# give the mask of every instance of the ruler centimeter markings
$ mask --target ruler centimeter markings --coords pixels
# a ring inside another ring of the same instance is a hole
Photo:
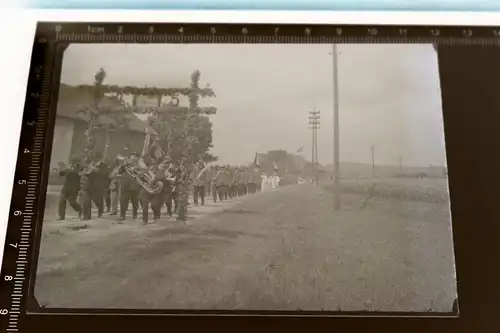
[[[500,44],[500,36],[468,38],[462,37],[406,37],[362,36],[293,36],[232,36],[204,35],[158,35],[150,36],[135,34],[129,34],[125,35],[117,34],[103,34],[99,35],[68,33],[61,33],[57,35],[57,40],[62,42],[77,43],[148,43],[152,44],[159,43],[221,43],[244,44],[325,44],[329,43],[350,44],[364,43],[377,44],[427,44],[431,43],[435,44],[456,45],[496,45]]]
[[[40,179],[42,158],[46,127],[46,120],[49,110],[49,101],[52,78],[52,67],[50,63],[45,63],[48,38],[37,38],[34,44],[28,83],[15,176],[11,207],[9,217],[2,269],[2,283],[9,285],[1,289],[6,292],[0,300],[0,319],[5,316],[7,320],[0,325],[6,332],[18,332],[20,320],[25,315],[25,308],[22,303],[27,299],[28,266],[30,262],[30,249],[35,220],[35,203],[38,195],[37,191]],[[10,304],[4,304],[10,300]]]
[[[399,43],[431,43],[457,45],[481,44],[486,45],[498,45],[500,41],[500,27],[409,26],[331,25],[323,25],[313,24],[309,25],[251,24],[216,24],[122,23],[94,23],[52,24],[46,23],[44,27],[48,34],[58,41],[62,42],[87,43]]]

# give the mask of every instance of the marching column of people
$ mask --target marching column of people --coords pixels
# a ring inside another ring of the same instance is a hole
[[[166,213],[171,218],[175,213],[179,220],[179,208],[178,187],[181,180],[183,169],[177,161],[172,161],[168,158],[148,158],[142,157],[137,153],[132,152],[127,156],[117,160],[111,165],[105,163],[101,154],[95,153],[91,162],[86,165],[77,159],[72,159],[69,165],[60,164],[59,175],[65,177],[60,194],[58,209],[59,219],[63,221],[66,217],[66,206],[67,202],[76,211],[82,220],[90,220],[92,216],[92,203],[97,209],[97,218],[101,217],[105,211],[110,215],[117,215],[117,221],[125,221],[131,208],[132,219],[137,219],[141,207],[143,224],[148,224],[151,210],[153,220],[161,219],[162,209],[166,205]],[[195,206],[206,204],[206,197],[212,197],[213,202],[224,202],[230,199],[254,194],[264,189],[264,183],[257,168],[225,165],[217,165],[208,167],[202,160],[195,164],[193,172],[190,178],[192,191],[191,200]],[[137,180],[142,177],[152,184],[161,183],[161,191],[153,192]]]

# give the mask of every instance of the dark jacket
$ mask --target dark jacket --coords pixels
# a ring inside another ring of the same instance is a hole
[[[222,170],[218,175],[215,181],[215,184],[218,186],[229,186],[231,181],[231,178],[229,173],[228,170]]]
[[[238,183],[239,185],[243,185],[247,184],[247,174],[246,170],[239,170],[238,173]]]
[[[66,168],[62,170],[59,171],[60,176],[61,176],[65,177],[63,185],[62,190],[63,193],[72,194],[76,194],[80,189],[80,177],[79,173],[80,171],[80,167],[72,169],[73,168]]]
[[[134,178],[126,171],[124,166],[121,166],[118,170],[117,174],[119,175],[120,185],[121,189],[125,191],[139,191],[141,187],[138,183],[135,178]]]
[[[111,181],[110,174],[112,170],[111,169],[106,163],[101,163],[98,169],[96,176],[96,187],[102,190],[107,190],[109,189],[110,181]]]
[[[110,171],[108,165],[102,162],[97,169],[97,170],[90,172],[85,183],[85,189],[89,191],[97,193],[102,192],[108,189],[110,180],[109,175]]]
[[[249,183],[256,184],[262,183],[261,182],[261,177],[260,172],[254,170],[250,170],[252,171],[249,171]]]

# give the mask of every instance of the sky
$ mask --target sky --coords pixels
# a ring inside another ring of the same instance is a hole
[[[256,152],[282,149],[294,154],[303,145],[303,156],[310,161],[312,137],[308,122],[308,112],[315,108],[321,112],[321,123],[318,135],[318,161],[324,165],[333,163],[333,76],[332,45],[328,44],[79,44],[71,44],[64,53],[61,82],[72,85],[93,83],[95,73],[103,67],[107,74],[105,84],[166,87],[189,87],[191,73],[195,70],[201,71],[201,83],[209,83],[218,97],[204,100],[199,104],[217,106],[217,115],[212,116],[214,153],[221,163],[239,164],[251,162]],[[375,146],[375,160],[377,164],[398,165],[400,157],[406,166],[446,166],[437,54],[430,44],[344,44],[338,46],[339,106],[340,130],[340,162],[371,163],[371,147]]]

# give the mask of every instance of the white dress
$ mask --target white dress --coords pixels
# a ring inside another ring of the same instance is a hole
[[[263,175],[260,177],[262,178],[261,183],[261,190],[263,191],[267,190],[267,176]]]
[[[278,181],[277,176],[272,176],[271,179],[271,187],[273,190],[277,188],[278,188]]]

